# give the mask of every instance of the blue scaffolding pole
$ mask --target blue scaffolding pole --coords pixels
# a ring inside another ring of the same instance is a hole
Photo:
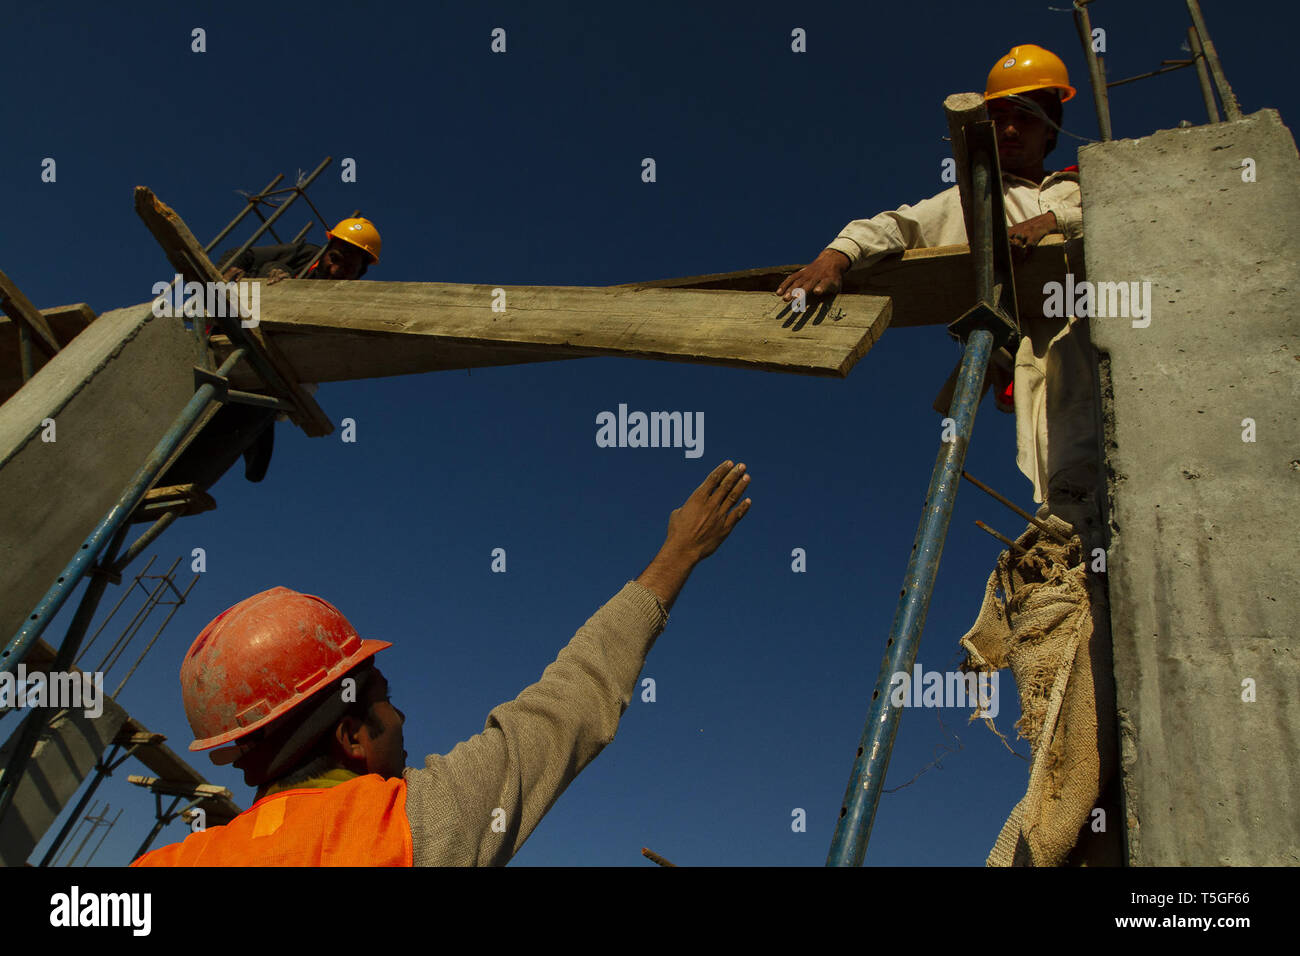
[[[995,132],[981,94],[958,94],[945,101],[976,280],[976,305],[948,328],[965,345],[944,439],[940,447],[869,710],[827,860],[827,866],[858,866],[862,865],[901,716],[900,709],[889,704],[892,675],[912,671],[917,654],[989,361],[993,351],[1019,336],[1010,250],[1003,207]]]

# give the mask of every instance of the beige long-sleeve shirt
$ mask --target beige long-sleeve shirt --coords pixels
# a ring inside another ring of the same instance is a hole
[[[629,704],[647,654],[668,621],[668,614],[654,593],[636,582],[631,582],[586,621],[537,682],[490,712],[483,732],[460,743],[445,755],[428,755],[422,768],[407,768],[403,775],[408,785],[406,811],[414,841],[414,865],[503,865],[512,858],[570,783],[613,739],[620,719]]]
[[[1014,393],[1017,433],[1017,465],[1033,484],[1035,502],[1050,501],[1053,488],[1060,500],[1092,485],[1096,477],[1096,418],[1092,396],[1087,320],[1038,318],[1022,319],[1023,337],[1015,358]],[[887,256],[908,249],[967,243],[959,189],[955,186],[935,196],[867,219],[851,221],[828,247],[849,257],[851,270],[867,268]],[[1073,170],[1050,173],[1040,184],[1011,174],[1003,173],[1003,201],[1008,226],[1052,211],[1066,240],[1081,239],[1083,227],[1078,174]]]

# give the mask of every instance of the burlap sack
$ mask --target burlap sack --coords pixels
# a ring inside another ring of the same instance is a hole
[[[1022,717],[1016,726],[1020,736],[1031,742],[1031,767],[1027,792],[1012,811],[987,860],[988,866],[1056,866],[1064,862],[1098,798],[1101,770],[1091,655],[1093,627],[1082,546],[1076,535],[1063,545],[1032,524],[1016,542],[1029,554],[1002,553],[988,583],[978,620],[960,642],[967,653],[964,669],[993,671],[1010,666],[1021,700]],[[1069,525],[1050,515],[1043,520],[1056,530],[1068,534]]]

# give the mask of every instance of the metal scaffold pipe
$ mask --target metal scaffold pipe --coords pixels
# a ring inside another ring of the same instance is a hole
[[[216,387],[209,382],[201,385],[135,474],[112,508],[91,533],[57,579],[0,654],[0,672],[11,672],[25,656],[30,645],[40,636],[71,594],[78,583],[91,568],[109,540],[125,526],[130,516],[173,452],[210,402],[216,398]],[[239,346],[229,356],[218,371],[218,375],[224,377],[245,357],[246,350]]]
[[[943,442],[936,461],[883,660],[870,701],[870,709],[826,865],[835,866],[861,866],[865,854],[899,723],[900,709],[890,705],[890,689],[893,673],[910,673],[914,666],[953,507],[977,406],[992,349],[993,335],[985,329],[972,333],[964,353],[951,413],[956,423],[956,434],[952,442]]]
[[[958,182],[968,214],[971,254],[975,271],[977,303],[948,328],[965,343],[949,415],[951,421],[942,438],[881,665],[869,703],[869,710],[827,859],[827,866],[860,866],[863,862],[901,717],[901,709],[891,704],[891,687],[896,673],[910,673],[914,667],[963,468],[992,351],[1016,335],[1015,299],[994,129],[980,95],[950,96],[945,103],[958,170]]]

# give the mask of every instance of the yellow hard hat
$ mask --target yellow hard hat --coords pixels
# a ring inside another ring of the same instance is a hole
[[[341,221],[330,231],[326,233],[327,237],[338,239],[360,248],[369,255],[372,264],[378,263],[382,244],[381,238],[373,223],[364,218],[348,218]]]
[[[1033,44],[1016,45],[994,65],[988,76],[985,96],[986,100],[1009,95],[1044,89],[1059,89],[1062,102],[1069,101],[1077,91],[1070,85],[1066,68],[1062,60],[1050,51]]]

